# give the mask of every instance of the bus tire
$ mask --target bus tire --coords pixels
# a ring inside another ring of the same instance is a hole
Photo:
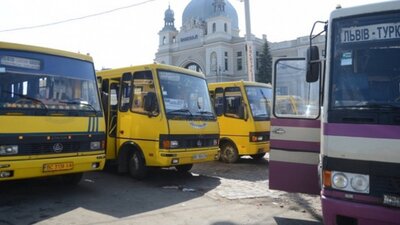
[[[192,169],[193,165],[194,164],[185,164],[183,165],[179,165],[175,166],[176,170],[180,173],[186,173]]]
[[[227,143],[222,144],[221,149],[221,158],[223,162],[230,163],[236,163],[239,158],[238,150],[237,149],[235,145],[230,142],[225,142]]]
[[[131,176],[136,179],[142,179],[146,177],[147,175],[147,169],[144,158],[140,151],[136,150],[130,154],[128,161],[128,169]]]
[[[257,154],[251,155],[251,158],[255,160],[259,160],[263,159],[266,154],[267,153],[261,153]]]
[[[78,185],[81,180],[83,176],[83,173],[71,173],[73,174],[69,174],[61,175],[61,180],[63,184],[73,186]]]

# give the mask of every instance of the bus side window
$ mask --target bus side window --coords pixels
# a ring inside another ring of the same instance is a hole
[[[121,80],[121,87],[120,106],[120,111],[124,112],[128,111],[128,110],[130,107],[132,91],[132,74],[130,73],[124,73]]]
[[[224,113],[224,92],[223,88],[216,88],[215,91],[214,105],[215,111],[217,115],[218,116],[222,116]]]
[[[243,110],[242,98],[241,91],[239,87],[228,87],[226,88],[225,89],[224,98],[224,102],[225,116],[237,118],[244,119]]]
[[[133,102],[131,108],[133,112],[146,114],[154,116],[158,115],[159,111],[158,102],[157,103],[156,92],[153,77],[151,71],[140,71],[134,73],[134,79],[133,81],[134,85]]]

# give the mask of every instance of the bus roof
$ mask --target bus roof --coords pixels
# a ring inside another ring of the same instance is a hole
[[[204,79],[205,78],[204,74],[195,71],[180,67],[170,65],[155,63],[151,64],[148,64],[138,65],[126,67],[111,69],[104,70],[96,72],[98,76],[105,77],[117,77],[121,76],[124,72],[129,72],[143,70],[150,70],[157,69],[173,71],[181,73],[184,73],[203,78]]]
[[[399,10],[400,8],[400,1],[396,0],[397,1],[391,1],[376,3],[357,6],[346,8],[339,8],[333,11],[331,14],[330,18],[332,19],[351,16],[364,14],[377,13],[383,11],[390,11]]]
[[[0,49],[7,49],[12,50],[27,51],[41,53],[62,56],[72,58],[88,61],[93,62],[93,60],[91,56],[78,53],[75,53],[62,50],[48,48],[29,45],[13,43],[5,42],[0,42]]]
[[[224,86],[222,87],[231,86],[237,86],[241,85],[248,86],[257,86],[271,88],[273,87],[269,84],[259,82],[245,81],[241,80],[239,81],[229,81],[225,82],[209,83],[208,85],[213,87]]]

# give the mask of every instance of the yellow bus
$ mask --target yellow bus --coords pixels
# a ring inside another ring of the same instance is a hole
[[[263,83],[240,81],[231,82],[209,83],[210,93],[218,119],[220,130],[220,160],[229,163],[234,163],[242,156],[249,155],[254,159],[259,159],[263,158],[270,148],[269,140],[270,134],[270,101],[272,97],[272,91],[271,86]]]
[[[190,170],[195,163],[217,160],[219,149],[218,145],[219,137],[219,130],[217,120],[211,104],[206,81],[202,74],[189,70],[177,67],[159,64],[144,65],[101,71],[97,73],[99,83],[101,83],[101,89],[107,123],[106,157],[110,164],[117,164],[118,172],[129,172],[132,177],[140,179],[145,177],[149,167],[175,167],[177,171],[185,172]]]
[[[77,184],[81,179],[83,172],[101,170],[105,163],[105,124],[96,82],[95,72],[92,60],[89,56],[52,49],[11,43],[0,42],[0,181],[38,177],[54,176],[59,175],[66,184]]]

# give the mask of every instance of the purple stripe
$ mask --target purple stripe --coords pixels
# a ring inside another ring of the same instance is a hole
[[[320,120],[313,120],[297,119],[299,118],[293,119],[277,119],[275,118],[271,120],[271,126],[282,126],[295,127],[314,128],[320,128],[321,125]]]
[[[274,161],[271,160],[269,163],[269,188],[272,189],[285,191],[290,192],[298,192],[312,194],[319,194],[320,191],[318,181],[318,172],[317,165],[310,165],[297,163],[293,163]]]
[[[342,124],[324,123],[324,135],[340,136],[355,137],[375,138],[394,139],[400,139],[400,126],[386,125],[377,125],[355,124]]]
[[[352,200],[369,204],[381,204],[382,200],[381,198],[365,195],[356,194],[352,194],[353,197]],[[345,196],[347,195],[347,193],[340,191],[331,190],[323,189],[322,191],[322,195],[329,197],[332,197],[338,199],[342,199],[348,201]]]
[[[320,152],[320,143],[318,142],[312,142],[298,141],[278,140],[271,140],[271,148],[273,149],[277,149],[292,150],[297,151],[316,152]]]
[[[357,219],[357,224],[362,225],[400,225],[400,210],[397,208],[392,208],[371,204],[364,204],[347,200],[343,200],[332,198],[322,195],[321,199],[324,222],[325,225],[335,225],[337,216],[338,215],[349,217]]]

